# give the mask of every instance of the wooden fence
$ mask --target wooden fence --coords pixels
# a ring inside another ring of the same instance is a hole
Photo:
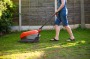
[[[55,11],[55,5],[54,0],[21,0],[21,4],[22,2],[21,6],[22,4],[21,9],[22,18],[21,16],[22,19],[22,22],[21,22],[23,26],[26,25],[31,25],[29,26],[34,25],[42,25],[45,21],[49,19],[49,18]],[[79,0],[67,0],[68,2],[67,1],[68,13],[69,11],[68,15],[68,19],[70,24],[80,24],[81,22],[81,1]],[[84,0],[84,7],[85,5],[84,9],[86,10],[84,10],[85,16],[85,22],[86,24],[90,24],[90,0]],[[54,24],[53,23],[55,18],[53,18],[52,21],[48,22],[47,26],[48,25]],[[18,17],[14,19],[14,23],[15,21],[17,25],[19,22],[18,23],[19,18]],[[12,0],[14,1],[18,4],[19,1],[17,0]]]

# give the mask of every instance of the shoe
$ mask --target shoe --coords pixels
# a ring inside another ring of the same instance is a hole
[[[49,41],[60,41],[54,38]]]
[[[68,41],[75,41],[75,39],[68,38],[67,42]]]

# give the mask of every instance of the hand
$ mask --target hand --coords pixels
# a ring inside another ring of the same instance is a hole
[[[58,15],[58,11],[56,11],[55,13],[56,17]]]

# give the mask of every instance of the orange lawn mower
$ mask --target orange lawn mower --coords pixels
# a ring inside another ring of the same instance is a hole
[[[45,22],[38,30],[34,30],[28,31],[21,33],[20,38],[22,39],[18,42],[27,42],[25,43],[29,42],[34,43],[35,42],[39,42],[40,33],[45,24],[51,20],[55,14],[53,14],[50,18],[50,19]]]

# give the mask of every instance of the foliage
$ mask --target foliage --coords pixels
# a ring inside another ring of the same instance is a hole
[[[6,33],[10,31],[10,27],[12,24],[12,18],[14,11],[15,13],[14,9],[15,11],[15,6],[11,0],[1,0],[0,3],[0,32]]]

